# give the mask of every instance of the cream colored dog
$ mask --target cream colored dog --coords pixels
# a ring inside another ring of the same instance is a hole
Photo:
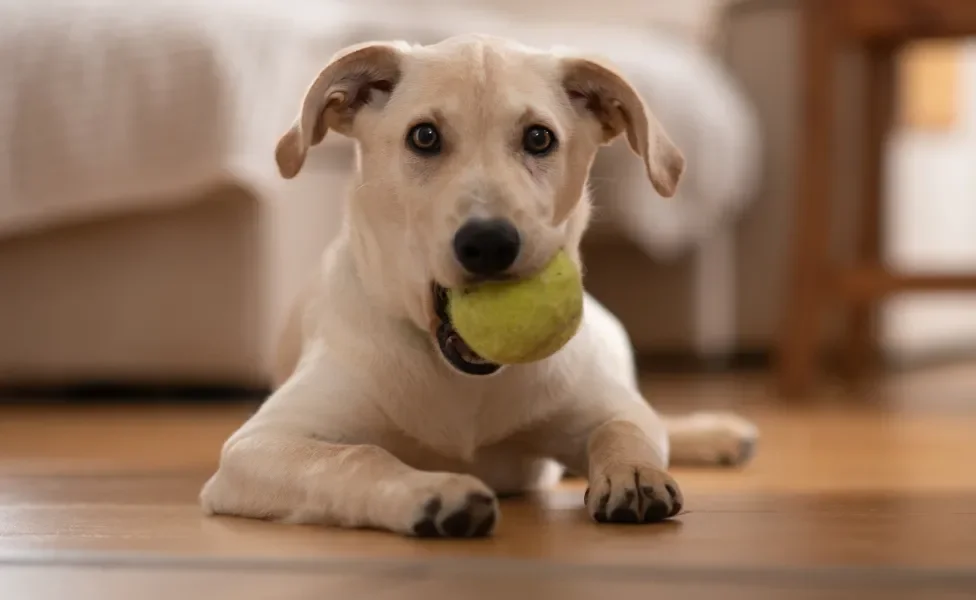
[[[207,512],[287,521],[385,529],[410,535],[462,537],[490,535],[498,518],[497,495],[518,493],[556,483],[564,466],[589,477],[586,508],[597,522],[655,522],[677,515],[684,505],[679,487],[667,473],[669,461],[735,463],[746,460],[757,434],[750,424],[732,415],[700,414],[666,421],[653,411],[639,392],[629,340],[618,321],[592,298],[586,298],[584,322],[575,338],[553,357],[531,365],[502,368],[479,358],[456,335],[445,312],[443,289],[482,279],[528,276],[538,271],[562,248],[579,264],[579,245],[592,208],[585,184],[596,150],[623,132],[659,194],[673,195],[684,166],[684,159],[627,81],[606,64],[560,51],[538,51],[500,39],[466,35],[431,46],[370,42],[338,53],[309,87],[296,123],[279,142],[276,158],[284,178],[299,174],[308,150],[332,130],[355,139],[358,147],[358,182],[349,196],[344,230],[326,252],[282,339],[279,387],[255,415],[224,445],[219,468],[200,495]]]

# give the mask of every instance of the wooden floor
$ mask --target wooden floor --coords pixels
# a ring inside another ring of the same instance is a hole
[[[382,598],[590,598],[620,594],[674,594],[682,598],[925,598],[976,598],[976,365],[969,364],[895,376],[856,394],[826,391],[813,402],[790,406],[767,397],[762,381],[745,378],[652,380],[647,386],[650,398],[674,411],[708,407],[739,410],[757,421],[763,436],[755,461],[741,470],[678,470],[689,510],[676,522],[646,527],[593,525],[583,516],[579,482],[540,497],[503,503],[503,519],[494,539],[477,541],[417,541],[377,532],[354,532],[202,516],[194,503],[197,491],[210,472],[222,441],[254,408],[246,404],[77,405],[54,403],[0,407],[0,598],[15,600]]]

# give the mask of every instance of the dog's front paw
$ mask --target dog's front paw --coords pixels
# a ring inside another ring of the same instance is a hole
[[[596,521],[602,523],[652,523],[661,521],[677,515],[683,508],[683,498],[679,487],[672,477],[665,472],[649,466],[630,466],[623,465],[601,471],[599,475],[591,478],[584,497],[584,502],[591,517]]]
[[[497,500],[493,492],[478,479],[465,475],[435,474],[426,474],[434,477],[434,481],[429,481],[418,490],[420,503],[415,512],[414,518],[409,530],[410,534],[418,537],[431,538],[443,537],[448,538],[485,537],[492,533],[498,520],[499,513]]]

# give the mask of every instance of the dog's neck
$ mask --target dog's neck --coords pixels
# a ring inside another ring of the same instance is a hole
[[[382,312],[384,316],[398,320],[408,320],[418,327],[426,328],[431,314],[430,279],[416,268],[416,263],[423,259],[410,252],[384,253],[382,240],[405,235],[404,227],[396,225],[396,221],[385,219],[371,219],[362,202],[357,202],[356,193],[351,192],[346,208],[343,226],[337,251],[347,254],[346,258],[367,302]]]

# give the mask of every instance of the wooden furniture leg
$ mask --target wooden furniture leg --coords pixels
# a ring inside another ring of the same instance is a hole
[[[885,166],[886,142],[894,121],[895,67],[896,48],[893,44],[869,45],[866,49],[867,69],[866,90],[862,112],[864,126],[862,140],[862,169],[864,176],[860,197],[861,206],[858,218],[854,270],[854,275],[887,272],[883,255],[884,247],[886,170]],[[884,295],[854,296],[852,290],[840,290],[849,309],[850,320],[844,336],[844,349],[846,366],[851,377],[861,377],[878,367],[880,356],[880,309],[884,299]]]
[[[806,392],[814,382],[817,366],[820,334],[827,296],[827,281],[830,198],[832,171],[830,157],[830,135],[834,121],[834,94],[835,34],[832,30],[829,8],[820,0],[807,0],[804,5],[803,28],[802,132],[800,136],[798,184],[795,221],[792,242],[793,261],[779,349],[778,384],[782,394],[792,395]]]

